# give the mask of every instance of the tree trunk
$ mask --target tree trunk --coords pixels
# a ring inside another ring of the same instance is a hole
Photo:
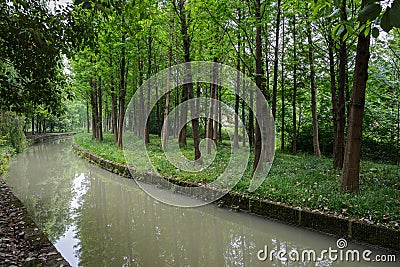
[[[237,52],[238,50],[237,61],[237,74],[236,81],[235,100],[235,104],[234,125],[234,132],[233,145],[233,149],[238,149],[239,147],[239,119],[238,117],[240,100],[239,97],[239,91],[241,84],[240,74],[241,68],[241,61],[240,57],[241,47],[241,36],[239,32],[238,34],[238,47]],[[241,11],[242,10],[238,9],[238,23],[240,23],[241,19]]]
[[[179,141],[179,131],[178,126],[180,119],[180,115],[179,110],[180,109],[176,108],[174,110],[174,138],[178,137],[178,143]],[[177,91],[175,95],[175,107],[178,106],[179,102],[179,91]]]
[[[240,58],[238,58],[237,61],[237,71],[236,84],[235,105],[234,124],[234,132],[233,145],[233,149],[238,149],[239,147],[239,138],[238,134],[239,130],[239,123],[238,119],[239,107],[239,100],[240,102],[239,95],[239,89],[241,84],[240,73]],[[240,47],[240,43],[239,41],[239,45]]]
[[[184,86],[182,88],[182,96],[181,103],[185,103],[183,104],[181,106],[180,115],[180,119],[181,123],[183,126],[179,133],[179,143],[181,147],[186,147],[187,145],[186,136],[187,128],[186,124],[187,116],[187,105],[185,102],[188,100],[188,95],[187,88],[188,87]]]
[[[114,83],[112,82],[112,89],[111,93],[112,107],[112,116],[112,131],[114,135],[114,142],[116,143],[118,142],[118,138],[117,121],[117,112],[118,114],[117,107],[117,97],[115,92]],[[113,82],[113,77],[111,77],[111,79]]]
[[[254,113],[252,108],[250,108],[249,111],[249,126],[248,124],[249,132],[249,145],[250,147],[254,147]],[[253,107],[254,99],[253,93],[249,92],[249,103],[250,107]]]
[[[123,127],[124,123],[125,107],[126,86],[125,79],[126,71],[125,66],[126,68],[125,55],[125,37],[126,39],[125,33],[123,33],[121,39],[122,46],[121,49],[121,57],[120,78],[120,82],[119,103],[119,110],[118,131],[118,147],[122,149],[123,143],[123,132],[124,128]]]
[[[102,122],[102,92],[101,77],[99,77],[97,89],[98,105],[98,115],[97,122],[98,139],[99,141],[103,141],[103,137]]]
[[[165,150],[167,147],[167,146],[169,135],[169,118],[168,120],[169,115],[170,97],[170,89],[171,91],[170,85],[171,73],[170,69],[168,69],[167,80],[167,89],[165,105],[164,116],[164,123],[162,137],[162,146]],[[170,64],[171,62],[171,53],[170,55]]]
[[[200,146],[199,127],[199,119],[195,117],[197,117],[195,105],[193,101],[191,101],[190,104],[192,124],[192,134],[194,142],[194,160],[197,160],[201,158]],[[187,15],[185,10],[184,5],[182,5],[181,14],[181,19],[182,25],[181,32],[183,36],[183,44],[184,56],[185,62],[189,63],[191,61],[190,56],[190,38],[188,34],[188,28],[189,26],[187,22]],[[186,93],[189,100],[194,98],[194,92],[192,80],[191,66],[192,65],[188,64],[185,69],[185,79],[186,83],[183,87]],[[182,145],[186,146],[186,128],[185,130],[185,134],[182,138]],[[186,119],[187,113],[187,109],[182,117]]]
[[[334,140],[333,155],[337,154],[336,153],[336,148],[337,128],[337,106],[338,108],[337,99],[337,95],[336,78],[335,63],[334,52],[335,44],[333,39],[331,35],[329,33],[328,40],[328,54],[329,60],[330,82],[331,92],[332,104],[332,108],[334,135]],[[334,161],[334,168],[335,166],[335,159]]]
[[[91,100],[92,116],[92,138],[96,139],[98,138],[97,123],[98,116],[97,99],[97,95],[95,90],[96,88],[95,81],[94,83],[93,78],[90,78],[90,96]]]
[[[365,32],[363,31],[358,36],[358,40],[355,65],[354,78],[352,93],[352,99],[350,107],[349,124],[345,152],[341,184],[341,190],[345,191],[356,192],[359,190],[359,181],[360,159],[362,140],[362,128],[364,113],[366,86],[368,78],[368,66],[370,54],[369,50],[370,46],[370,35],[365,36]],[[362,6],[366,6],[367,0],[363,0]]]
[[[218,90],[218,101],[219,99],[218,106],[218,114],[219,122],[221,122],[221,123],[217,123],[218,129],[218,138],[219,142],[222,142],[222,92],[221,90]],[[218,83],[221,84],[221,82]],[[220,77],[222,77],[221,75]],[[222,69],[221,70],[222,72]]]
[[[345,122],[346,124],[345,112],[346,106],[345,97],[347,69],[347,46],[346,41],[344,38],[347,32],[346,26],[340,36],[339,60],[338,93],[337,97],[336,118],[336,129],[334,141],[334,169],[342,169],[343,165],[344,154],[345,138],[344,139],[345,131]],[[343,22],[347,21],[346,6],[346,0],[342,0],[340,11],[341,19],[342,23]]]
[[[164,150],[165,148],[166,150],[168,141],[169,135],[169,114],[171,83],[171,71],[172,59],[173,55],[172,52],[173,31],[174,18],[175,17],[171,16],[170,34],[171,46],[170,44],[169,49],[168,64],[169,68],[167,72],[167,91],[165,99],[164,121],[164,126],[162,136],[162,146]]]
[[[104,113],[103,120],[103,131],[106,132],[109,130],[108,125],[108,116],[109,112],[108,101],[105,101]]]
[[[86,101],[86,121],[87,133],[91,132],[90,131],[90,126],[89,111],[89,102],[87,98]]]
[[[265,84],[263,67],[262,56],[262,48],[261,23],[261,16],[260,12],[261,6],[260,0],[255,0],[255,18],[257,23],[256,30],[256,58],[255,56],[256,64],[256,85],[260,89],[256,91],[256,113],[258,117],[262,112],[262,106],[260,92],[258,91],[265,92]],[[262,123],[256,118],[255,138],[254,143],[254,153],[253,172],[258,171],[262,171],[262,165],[257,163],[260,161],[263,161],[262,156],[262,138],[261,131]],[[279,1],[279,6],[280,4],[280,0]]]
[[[281,70],[281,114],[281,152],[283,153],[285,149],[285,104],[284,85],[284,59],[285,39],[285,21],[283,18],[282,23],[282,41]]]
[[[217,65],[218,59],[214,56],[214,61],[212,79],[212,83],[210,86],[210,101],[209,112],[207,121],[206,138],[207,138],[206,145],[206,152],[207,154],[211,154],[211,140],[215,140],[214,137],[214,132],[217,129],[213,129],[214,120],[216,111],[215,99],[216,99],[215,95],[215,91],[217,90],[218,73],[218,69]]]
[[[318,157],[322,156],[321,155],[319,144],[318,129],[317,109],[316,96],[315,73],[314,61],[313,48],[312,34],[311,25],[308,25],[307,30],[308,46],[308,56],[310,68],[310,74],[311,96],[312,113],[313,135],[313,143],[314,155]]]
[[[147,68],[148,66],[147,73],[147,79],[149,79],[151,75],[151,70],[152,44],[151,31],[149,32],[148,43],[148,56],[147,54],[148,60],[147,64],[148,62]],[[145,123],[145,144],[149,144],[150,143],[149,130],[149,125],[150,115],[148,119]],[[151,92],[150,83],[148,83],[147,90],[147,98],[146,113],[149,114],[150,114],[150,98]]]
[[[117,115],[118,111],[117,108],[117,98],[115,88],[113,71],[111,71],[110,84],[111,82],[111,120],[112,126],[111,130],[114,136],[114,142],[117,143],[118,143],[118,139],[117,120]],[[110,52],[110,60],[109,67],[112,68],[112,55]]]
[[[279,61],[278,57],[279,47],[280,24],[281,6],[281,0],[278,0],[277,5],[276,29],[275,36],[274,60],[274,71],[273,90],[272,111],[273,118],[276,119],[276,106],[277,96],[278,76],[278,67]]]
[[[35,127],[35,122],[34,115],[32,115],[31,121],[31,125],[32,135],[35,135],[35,128],[34,125]]]
[[[293,93],[292,106],[293,112],[292,116],[293,130],[293,137],[292,152],[294,155],[297,154],[297,116],[296,112],[297,106],[297,70],[298,64],[297,59],[297,55],[296,24],[296,17],[294,14],[293,21],[293,59],[294,63],[293,70]]]

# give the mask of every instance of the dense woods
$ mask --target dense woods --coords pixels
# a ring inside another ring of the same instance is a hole
[[[359,187],[360,157],[398,163],[400,152],[400,31],[400,0],[378,1],[362,0],[276,1],[177,0],[161,1],[76,0],[66,6],[51,5],[28,0],[1,1],[0,80],[1,109],[14,111],[25,116],[26,126],[30,122],[32,132],[54,128],[55,123],[62,125],[66,114],[78,114],[70,120],[92,133],[93,139],[103,140],[103,132],[112,131],[116,147],[122,147],[124,127],[130,127],[148,143],[152,143],[151,134],[162,135],[163,123],[171,110],[188,100],[203,97],[222,101],[231,107],[235,114],[233,134],[234,147],[250,145],[254,152],[254,172],[262,155],[262,129],[267,126],[259,122],[250,106],[261,108],[260,97],[246,93],[246,86],[239,86],[243,98],[218,84],[218,68],[213,70],[214,85],[206,85],[189,82],[161,96],[154,109],[150,110],[150,87],[144,88],[142,84],[159,71],[176,64],[194,61],[206,61],[225,64],[240,71],[253,80],[269,103],[276,124],[277,146],[283,152],[296,154],[300,151],[312,153],[316,156],[331,155],[334,168],[342,170],[342,191],[357,191]],[[191,103],[175,110],[173,129],[162,136],[176,136],[181,146],[187,146],[187,138],[194,139],[194,159],[201,159],[200,140],[206,138],[217,143],[228,137],[216,120],[189,119],[196,107]],[[128,103],[138,89],[141,97],[133,106],[138,117],[125,114]],[[220,105],[209,105],[209,116],[222,116]],[[69,70],[65,71],[62,62],[69,58]],[[29,31],[19,32],[29,22]],[[143,118],[146,112],[151,116],[146,123]],[[245,124],[239,128],[239,118]],[[211,145],[207,144],[206,151],[210,152]],[[168,79],[173,80],[174,76],[170,72]],[[72,105],[67,98],[75,98]],[[131,123],[124,125],[124,117]],[[237,83],[246,84],[238,78]],[[179,130],[180,123],[185,125]]]

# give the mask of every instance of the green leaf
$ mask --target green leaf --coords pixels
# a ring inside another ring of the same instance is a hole
[[[388,16],[390,21],[393,26],[397,28],[400,28],[400,3],[399,1],[395,1],[392,5],[390,11],[389,9]]]
[[[340,34],[345,30],[345,26],[341,24],[339,24],[335,26],[332,32],[332,37],[335,39],[337,39]]]
[[[388,8],[384,13],[381,20],[380,25],[382,29],[386,32],[389,32],[393,27],[393,25],[392,25],[388,15],[389,15],[390,8]]]
[[[364,22],[369,20],[373,20],[378,17],[382,10],[382,7],[378,4],[375,3],[375,4],[368,5],[366,6],[361,10],[359,15],[358,18],[359,21]]]
[[[375,39],[376,38],[379,36],[379,29],[375,27],[372,29],[372,35]]]
[[[371,27],[367,25],[366,26],[364,30],[364,34],[366,38],[370,33],[371,31]]]

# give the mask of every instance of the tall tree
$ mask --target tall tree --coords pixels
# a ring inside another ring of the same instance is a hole
[[[190,48],[190,37],[188,32],[189,26],[189,22],[191,21],[190,14],[186,8],[185,4],[187,0],[179,0],[178,6],[173,0],[174,7],[179,17],[181,25],[181,32],[183,40],[184,62],[191,63]],[[199,120],[196,115],[194,102],[190,100],[190,105],[192,120],[192,132],[194,143],[195,160],[200,159],[201,155],[200,148],[199,125]],[[187,64],[185,68],[185,83],[183,86],[183,100],[185,100],[185,95],[189,100],[194,98],[194,92],[192,80],[191,65]],[[182,128],[182,136],[180,142],[182,145],[186,145],[186,130],[184,133]],[[186,120],[185,116],[187,116],[187,109],[182,111],[183,113],[186,112],[186,115],[182,114],[182,121],[184,124]],[[186,106],[185,102],[182,106]]]
[[[260,0],[255,0],[255,9],[256,31],[256,55],[255,59],[256,69],[256,85],[260,89],[256,91],[256,113],[259,118],[264,111],[262,110],[262,106],[260,92],[265,92],[265,80],[263,67],[262,56],[262,37],[261,14],[261,4]],[[258,161],[263,161],[262,154],[262,137],[261,132],[262,122],[257,119],[256,120],[255,134],[254,147],[254,156],[253,171],[261,171],[262,166]]]
[[[345,97],[345,92],[347,84],[347,42],[346,44],[347,29],[348,28],[344,27],[339,39],[339,71],[338,82],[337,99],[336,103],[337,107],[334,109],[337,113],[336,114],[336,128],[334,142],[334,169],[341,169],[343,165],[345,138],[344,139],[346,118],[345,113],[346,106]],[[347,9],[346,0],[342,0],[340,8],[340,19],[343,26],[347,21]]]
[[[366,25],[367,20],[363,19],[360,23],[361,28],[364,24],[364,29],[358,35],[357,49],[354,74],[354,78],[350,108],[349,125],[347,135],[347,140],[345,150],[341,184],[341,189],[345,191],[355,192],[359,190],[359,182],[360,160],[361,148],[362,128],[364,113],[366,86],[368,78],[368,68],[370,53],[370,33],[369,35],[370,25]],[[362,0],[362,8],[366,7],[368,2],[367,0]]]
[[[308,57],[310,69],[310,76],[311,98],[312,114],[313,136],[313,145],[314,155],[318,157],[321,156],[321,153],[319,145],[319,134],[318,127],[317,108],[316,93],[315,74],[314,55],[314,51],[312,35],[312,27],[309,23],[307,26],[308,52]]]
[[[120,72],[120,78],[119,105],[119,109],[118,130],[118,147],[122,149],[123,143],[123,133],[124,129],[123,128],[124,124],[125,108],[126,86],[125,77],[126,79],[126,67],[125,48],[126,34],[127,33],[123,32],[121,38],[121,51]],[[126,24],[125,23],[124,18],[122,18],[122,25]]]
[[[275,120],[276,118],[276,110],[278,79],[279,58],[279,42],[280,30],[281,10],[281,0],[278,0],[277,5],[276,25],[275,34],[275,38],[274,59],[274,72],[273,89],[272,110],[272,114]]]
[[[281,114],[281,152],[283,153],[285,149],[285,92],[284,88],[285,88],[284,66],[285,46],[285,21],[283,18],[282,23],[282,42],[281,63]]]
[[[297,155],[297,104],[297,72],[298,65],[297,58],[297,49],[296,18],[296,14],[293,14],[293,23],[292,21],[293,27],[292,29],[293,47],[293,89],[292,106],[293,112],[292,116],[293,130],[293,136],[292,153]]]

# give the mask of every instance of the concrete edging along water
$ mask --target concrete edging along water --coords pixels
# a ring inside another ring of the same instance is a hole
[[[31,135],[26,137],[34,142],[32,143],[37,143],[46,141],[51,140],[64,139],[68,137],[70,137],[76,134],[77,133],[63,133],[59,134],[49,134]]]
[[[6,264],[10,266],[20,265],[27,266],[71,266],[35,223],[28,213],[26,208],[19,198],[14,195],[10,188],[5,182],[0,172],[0,231],[1,235],[0,242],[0,265]],[[49,137],[42,136],[37,142],[53,139],[65,138],[65,134],[57,135],[52,135]],[[11,157],[6,153],[0,157],[0,165],[4,164],[2,159]]]
[[[229,192],[220,199],[219,203],[224,206],[231,207],[236,207],[242,210],[297,226],[332,235],[353,240],[357,242],[365,243],[378,246],[392,250],[400,251],[400,230],[393,229],[378,225],[368,224],[360,220],[330,215],[319,212],[306,210],[281,203],[272,201],[265,199],[259,199],[234,192]],[[125,177],[132,178],[129,170],[126,165],[114,162],[103,158],[89,151],[84,150],[79,146],[73,143],[73,149],[81,156],[109,171]],[[199,187],[196,183],[189,182],[171,178],[161,177],[150,173],[145,175],[139,174],[138,180],[163,186],[166,181],[185,187]],[[203,187],[206,193],[212,195],[217,192],[212,189]]]

